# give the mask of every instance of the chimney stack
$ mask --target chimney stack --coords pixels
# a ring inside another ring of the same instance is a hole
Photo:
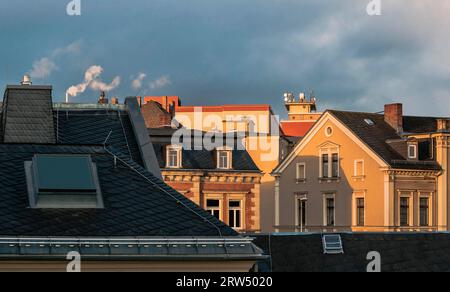
[[[395,104],[389,104],[385,105],[384,116],[385,122],[386,122],[399,133],[403,133],[403,106],[400,102]]]
[[[108,104],[108,98],[107,100],[105,91],[102,91],[99,98],[98,103],[101,104]]]
[[[111,97],[111,104],[116,105],[120,104],[119,103],[119,99],[117,97],[113,97],[112,99]]]

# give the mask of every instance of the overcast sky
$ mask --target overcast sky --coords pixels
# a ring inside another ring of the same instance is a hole
[[[71,86],[86,83],[85,72],[93,65],[101,66],[105,71],[94,76],[98,86],[89,86],[72,100],[78,102],[96,101],[99,87],[112,90],[107,94],[122,97],[139,94],[154,95],[180,95],[185,105],[248,103],[270,103],[278,114],[285,115],[281,94],[287,90],[295,92],[315,90],[321,111],[328,108],[376,112],[382,110],[384,104],[390,102],[403,102],[408,114],[450,116],[450,0],[382,0],[382,16],[368,16],[365,9],[370,0],[122,0],[82,0],[81,16],[68,16],[65,9],[70,0],[0,0],[0,81],[2,85],[18,83],[25,72],[31,73],[35,84],[50,84],[54,86],[54,99],[62,102],[66,91]]]

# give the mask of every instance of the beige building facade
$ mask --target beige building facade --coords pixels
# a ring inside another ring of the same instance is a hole
[[[298,143],[294,150],[272,173],[276,179],[275,198],[275,223],[277,231],[303,232],[312,231],[328,232],[345,231],[448,231],[449,219],[447,211],[449,207],[448,176],[448,158],[450,130],[449,123],[446,119],[403,116],[402,104],[386,105],[384,114],[379,114],[327,111],[303,140]]]

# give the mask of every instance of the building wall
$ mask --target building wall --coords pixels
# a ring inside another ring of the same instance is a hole
[[[257,135],[244,138],[243,143],[246,149],[257,166],[263,173],[261,180],[261,199],[259,203],[260,207],[259,213],[263,214],[258,224],[262,232],[270,232],[274,231],[274,188],[275,180],[270,174],[280,161],[280,140],[279,127],[277,122],[268,106],[238,106],[210,107],[198,107],[197,110],[201,109],[201,115],[195,116],[194,111],[196,107],[179,107],[176,112],[175,119],[188,128],[205,131],[217,131],[219,128],[225,132],[232,132],[236,131],[244,133],[252,129]],[[222,128],[218,124],[222,122]]]
[[[311,138],[278,178],[279,182],[279,231],[324,231],[328,232],[343,231],[432,231],[437,229],[437,187],[437,177],[434,172],[390,170],[384,165],[369,151],[364,150],[362,143],[348,135],[348,129],[330,119],[321,122]],[[337,149],[339,156],[339,180],[320,179],[320,170],[321,166],[320,151],[328,148]],[[430,227],[420,227],[419,220],[419,197],[430,194]],[[334,195],[335,201],[335,227],[325,227],[325,207],[324,196]],[[410,196],[410,216],[411,226],[405,227],[400,227],[400,196]],[[300,228],[298,218],[299,214],[297,199],[307,198],[307,230]],[[356,198],[365,198],[365,226],[357,227]],[[306,180],[301,182],[296,180],[298,163],[306,163]],[[356,176],[354,164],[358,161],[364,161],[364,174]],[[332,127],[332,135],[327,135],[326,129]]]
[[[335,208],[336,228],[329,228],[330,232],[336,229],[350,230],[353,225],[352,211],[353,207],[353,195],[364,195],[367,207],[366,216],[366,225],[383,226],[383,215],[382,211],[384,207],[383,195],[384,191],[383,182],[384,176],[380,169],[380,165],[353,141],[333,122],[329,121],[322,126],[307,145],[286,168],[280,178],[280,231],[299,231],[296,227],[296,199],[305,195],[307,199],[307,225],[316,230],[324,229],[324,194],[335,194]],[[319,180],[320,172],[320,151],[322,147],[338,148],[340,161],[339,180]],[[296,183],[297,163],[306,163],[306,181]],[[354,172],[355,160],[364,160],[364,174],[370,174],[363,177],[355,177]],[[332,136],[328,137],[324,131],[331,126],[333,130]]]
[[[238,229],[239,232],[261,232],[260,219],[261,215],[260,210],[261,198],[261,175],[258,173],[231,173],[209,172],[175,171],[169,170],[162,170],[163,176],[165,182],[170,186],[184,195],[202,208],[207,210],[206,201],[209,199],[215,199],[220,200],[221,217],[220,220],[229,225],[228,204],[229,200],[237,200],[241,201],[241,212],[242,219],[241,221],[242,229]]]

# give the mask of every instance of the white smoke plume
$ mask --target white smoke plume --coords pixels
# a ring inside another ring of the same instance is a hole
[[[33,62],[32,69],[28,72],[32,78],[39,79],[43,79],[49,76],[55,71],[59,69],[56,63],[62,58],[68,55],[72,55],[79,54],[81,50],[81,41],[77,41],[72,43],[65,47],[55,49],[49,56],[40,59]]]
[[[103,71],[102,67],[97,65],[93,65],[85,72],[84,81],[77,85],[72,86],[68,89],[66,93],[74,97],[81,93],[83,93],[88,87],[94,90],[106,91],[110,91],[116,88],[120,85],[121,78],[117,75],[110,84],[102,82],[99,78]]]
[[[33,62],[33,65],[30,74],[31,77],[37,79],[43,79],[49,76],[53,71],[58,69],[57,65],[49,58],[45,57]]]
[[[133,89],[137,90],[141,89],[143,84],[143,80],[145,79],[147,75],[144,73],[139,73],[136,79],[133,80],[131,85]]]
[[[159,89],[171,84],[171,80],[170,80],[169,76],[161,76],[161,77],[155,80],[150,83],[150,88],[154,90],[155,89]]]

